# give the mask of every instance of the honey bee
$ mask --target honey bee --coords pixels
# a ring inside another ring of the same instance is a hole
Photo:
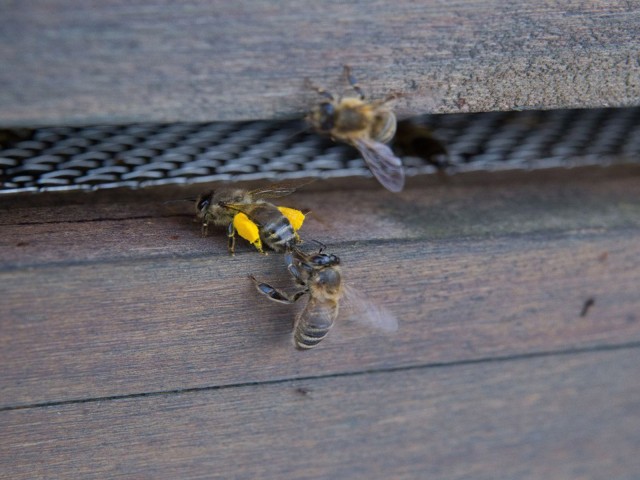
[[[350,84],[358,96],[354,97],[344,97],[337,99],[331,94],[322,88],[311,86],[325,99],[313,108],[306,119],[314,129],[320,133],[328,135],[334,140],[346,143],[356,148],[361,154],[372,173],[384,187],[393,192],[398,192],[403,189],[405,180],[402,162],[386,144],[393,138],[396,130],[396,117],[389,105],[395,96],[382,100],[366,102],[364,93],[352,75],[349,66],[344,66],[345,74]]]
[[[250,276],[259,292],[274,301],[287,304],[293,304],[304,295],[308,295],[308,302],[294,320],[293,340],[295,347],[300,350],[308,350],[319,344],[328,334],[338,316],[341,303],[347,306],[354,313],[353,318],[360,322],[385,331],[397,331],[397,320],[390,312],[372,303],[357,290],[344,284],[340,267],[340,259],[336,255],[323,253],[325,247],[322,245],[318,253],[308,254],[295,245],[286,250],[285,261],[289,272],[300,289],[291,295],[257,280],[254,276]]]
[[[294,187],[282,185],[275,185],[269,187],[249,191],[241,189],[233,189],[207,192],[200,195],[196,200],[196,209],[197,219],[202,222],[202,233],[206,237],[209,224],[213,224],[217,226],[226,226],[228,230],[228,248],[230,253],[234,255],[236,234],[247,240],[251,244],[260,252],[264,253],[263,244],[275,251],[284,251],[289,247],[301,241],[297,232],[301,227],[305,219],[305,215],[302,211],[291,208],[274,205],[265,199],[277,198],[291,194],[295,191]]]

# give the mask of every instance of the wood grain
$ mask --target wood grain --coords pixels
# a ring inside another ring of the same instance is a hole
[[[600,180],[572,179],[427,188],[416,185],[397,196],[374,190],[299,193],[294,204],[314,210],[304,234],[327,243],[342,258],[347,279],[396,314],[402,327],[395,336],[370,333],[345,320],[315,352],[295,353],[289,340],[292,310],[261,299],[246,277],[250,273],[285,287],[289,281],[279,255],[262,257],[246,249],[231,259],[226,253],[224,234],[203,239],[188,215],[161,217],[156,209],[148,219],[100,219],[101,212],[113,212],[113,206],[87,205],[82,220],[20,224],[19,218],[54,218],[55,206],[15,208],[5,212],[10,220],[2,227],[0,280],[2,286],[0,354],[3,408],[66,401],[364,371],[376,368],[416,366],[640,342],[640,295],[640,190],[637,176],[610,179],[603,175]],[[586,316],[580,317],[585,300],[596,299]],[[145,205],[131,206],[128,215]]]
[[[640,469],[637,452],[640,447],[640,348],[388,372],[238,387],[5,411],[0,412],[0,466],[8,479],[50,478],[238,478],[299,478],[490,479],[499,478],[522,479],[632,479]]]
[[[301,232],[305,238],[319,240],[329,244],[356,242],[392,242],[410,239],[430,242],[435,240],[485,238],[497,235],[541,235],[588,229],[640,228],[640,170],[632,164],[613,173],[608,169],[597,169],[592,176],[582,177],[574,171],[562,171],[501,175],[495,173],[478,181],[466,180],[460,174],[447,178],[446,183],[434,183],[430,175],[412,179],[409,187],[399,194],[382,191],[374,181],[351,182],[347,187],[338,181],[324,181],[305,187],[279,203],[311,212]],[[140,259],[169,256],[194,257],[227,256],[226,239],[222,230],[212,229],[208,238],[202,238],[198,224],[194,223],[193,202],[164,203],[168,201],[192,197],[209,188],[229,188],[229,185],[200,185],[187,188],[146,189],[114,193],[46,194],[9,199],[0,206],[0,271],[54,263]],[[239,241],[238,254],[251,253],[252,249]],[[256,184],[233,184],[255,189]]]
[[[406,94],[397,104],[401,117],[432,112],[484,111],[535,108],[618,106],[637,105],[640,97],[640,7],[637,2],[595,0],[590,2],[517,0],[513,2],[464,0],[453,2],[399,0],[392,3],[381,0],[344,3],[331,1],[243,1],[195,0],[177,3],[166,0],[147,0],[133,4],[121,1],[36,0],[27,2],[3,2],[0,6],[0,63],[6,67],[0,71],[0,125],[84,124],[150,121],[220,121],[300,116],[317,97],[304,86],[305,77],[339,92],[345,87],[340,78],[342,64],[351,64],[364,89],[373,97],[383,97],[392,91]]]

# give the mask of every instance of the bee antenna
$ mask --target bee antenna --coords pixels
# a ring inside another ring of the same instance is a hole
[[[241,212],[242,212],[242,208],[240,208],[236,206],[233,204],[220,201],[219,203],[218,201],[218,206],[229,209],[234,211]]]
[[[317,245],[319,246],[319,253],[321,253],[326,249],[326,245],[323,243],[315,239],[310,240]]]

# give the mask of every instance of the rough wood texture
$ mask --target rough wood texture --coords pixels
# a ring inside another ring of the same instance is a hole
[[[640,448],[640,320],[640,171],[631,165],[606,169],[454,176],[439,184],[429,177],[414,178],[399,196],[384,192],[373,182],[317,182],[286,199],[285,204],[312,210],[302,234],[325,242],[342,257],[346,278],[398,315],[401,330],[392,336],[364,331],[351,322],[341,322],[314,352],[296,352],[289,341],[292,310],[259,297],[246,277],[249,272],[283,286],[289,283],[280,255],[260,256],[246,247],[230,259],[223,231],[202,239],[187,204],[162,205],[162,201],[191,196],[194,190],[175,187],[139,191],[24,195],[7,198],[0,207],[0,475],[11,478],[383,478],[537,478],[632,479],[640,469],[637,452]]]
[[[640,348],[420,369],[200,391],[6,411],[0,413],[0,464],[7,479],[49,478],[227,478],[428,479],[633,479],[640,470],[638,451],[640,444]]]
[[[331,88],[345,88],[339,80],[342,64],[351,63],[365,90],[375,97],[398,91],[407,94],[397,103],[400,114],[540,108],[634,105],[640,100],[640,4],[627,1],[556,2],[528,0],[510,2],[465,0],[456,2],[360,0],[355,2],[311,1],[192,1],[147,0],[135,3],[121,1],[38,0],[27,2],[2,2],[0,10],[0,125],[153,121],[230,120],[299,116],[316,97],[304,85],[304,77]]]
[[[246,277],[249,272],[283,286],[289,285],[280,255],[261,256],[246,248],[230,259],[223,231],[203,239],[189,214],[181,215],[149,200],[132,202],[123,194],[116,203],[88,203],[63,207],[20,207],[16,202],[2,213],[0,284],[2,288],[0,351],[2,406],[7,407],[325,375],[383,368],[443,363],[640,342],[640,295],[640,177],[631,168],[624,177],[584,179],[567,175],[551,180],[537,178],[471,185],[426,186],[417,182],[399,195],[373,190],[300,192],[285,203],[314,210],[302,233],[325,242],[342,258],[347,279],[398,315],[402,328],[395,336],[365,332],[349,322],[342,322],[314,352],[294,352],[289,337],[293,310],[259,297]],[[596,304],[581,318],[584,302],[593,296]]]

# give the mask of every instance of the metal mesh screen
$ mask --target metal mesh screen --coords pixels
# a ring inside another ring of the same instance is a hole
[[[137,124],[113,126],[63,127],[0,130],[0,193],[35,191],[93,189],[124,187],[140,188],[151,185],[229,180],[286,179],[305,177],[338,177],[371,175],[355,150],[305,130],[301,121],[255,121],[251,122],[153,124]],[[640,108],[503,112],[422,116],[413,121],[429,127],[435,136],[448,150],[447,164],[450,171],[529,169],[582,165],[599,165],[611,162],[640,162]],[[434,171],[434,158],[407,157],[403,159],[409,176]]]

